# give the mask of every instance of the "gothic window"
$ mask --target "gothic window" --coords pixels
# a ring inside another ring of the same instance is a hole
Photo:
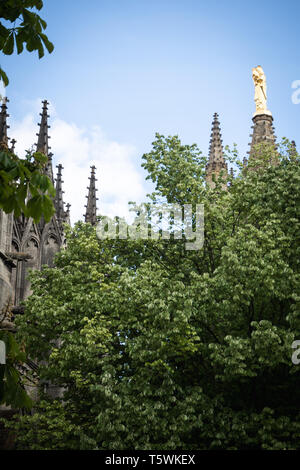
[[[16,267],[12,269],[11,276],[11,283],[13,291],[13,297],[12,302],[13,300],[13,305],[17,305],[18,303],[18,282],[20,275],[19,270],[20,272],[20,264],[16,259],[15,261]],[[15,240],[13,238],[11,246],[11,251],[16,253],[20,251],[19,247],[19,243]]]
[[[39,269],[40,265],[39,260],[39,246],[38,242],[35,238],[31,237],[25,244],[24,248],[24,252],[29,255],[30,255],[30,259],[26,261],[22,261],[21,277],[20,296],[20,300],[25,300],[31,293],[30,286],[30,282],[28,278],[28,269]]]
[[[42,265],[46,264],[47,265],[51,267],[53,267],[55,254],[59,251],[59,243],[56,237],[52,234],[50,234],[46,239],[46,241],[43,246],[42,257]]]

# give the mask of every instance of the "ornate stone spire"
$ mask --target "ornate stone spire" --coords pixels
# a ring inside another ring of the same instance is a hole
[[[49,118],[47,105],[49,104],[47,100],[42,101],[42,105],[43,103],[42,113],[40,113],[41,118],[41,122],[39,124],[40,130],[39,128],[39,133],[35,134],[38,136],[38,141],[36,145],[37,149],[36,150],[45,154],[48,158],[48,163],[45,172],[52,182],[54,183],[53,175],[52,162],[52,158],[53,154],[49,151],[51,148],[48,143],[50,137],[48,134],[48,130],[50,127],[48,124],[48,118]]]
[[[63,184],[62,176],[62,172],[63,166],[60,164],[55,167],[59,170],[57,171],[56,184],[56,194],[54,203],[58,220],[63,220],[65,215],[64,205],[63,196],[64,191],[62,189],[62,182]]]
[[[255,150],[255,146],[262,143],[269,144],[276,147],[276,136],[274,135],[273,118],[271,115],[265,114],[257,114],[252,118],[253,122],[253,127],[252,125],[253,133],[249,135],[252,139],[250,144],[250,152],[249,150],[250,158],[253,156]]]
[[[9,117],[9,115],[7,112],[7,102],[10,101],[6,98],[3,98],[0,114],[0,143],[4,143],[7,147],[8,143],[7,130],[10,126],[7,125],[7,117]]]
[[[225,177],[228,173],[227,165],[224,159],[220,127],[220,123],[218,119],[218,115],[219,114],[215,113],[213,119],[211,136],[209,150],[209,160],[206,166],[206,181],[209,186],[213,188],[215,184],[213,180],[213,175],[215,175],[215,179],[218,179],[219,175],[223,169]],[[227,186],[224,182],[224,188]]]
[[[62,229],[63,229],[62,223],[70,223],[70,204],[66,204],[67,210],[65,210],[65,205],[63,199],[63,194],[66,192],[62,190],[62,186],[64,182],[62,179],[62,174],[63,166],[60,164],[55,167],[59,170],[57,171],[56,184],[56,195],[55,197],[54,204],[56,211],[56,216],[59,223]]]
[[[66,205],[67,210],[66,208],[65,217],[65,222],[70,225],[70,209],[71,205],[72,204],[68,203]]]
[[[96,170],[95,166],[91,166],[91,176],[89,177],[90,183],[89,187],[87,188],[88,190],[87,203],[86,207],[85,222],[88,222],[92,224],[92,225],[96,225],[97,219],[97,208],[96,206],[98,198],[96,196],[96,182],[97,180],[95,176],[95,170]]]
[[[290,155],[291,158],[295,158],[297,156],[297,152],[296,143],[293,139],[291,142]]]

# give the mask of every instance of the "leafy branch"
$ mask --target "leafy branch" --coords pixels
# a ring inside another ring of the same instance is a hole
[[[29,52],[37,51],[39,59],[43,57],[45,53],[45,49],[50,53],[54,51],[54,46],[49,40],[45,32],[47,24],[37,13],[31,10],[35,7],[39,12],[43,6],[43,0],[2,0],[0,6],[0,27],[0,50],[6,55],[12,55],[16,49],[18,55],[24,51],[24,45]],[[0,79],[7,87],[9,80],[4,70],[0,66]]]

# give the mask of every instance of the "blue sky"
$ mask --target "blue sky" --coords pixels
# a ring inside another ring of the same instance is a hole
[[[254,89],[251,76],[251,67],[261,64],[267,76],[268,92],[268,107],[273,112],[276,136],[299,140],[300,105],[292,104],[292,82],[300,79],[300,56],[299,31],[300,1],[252,1],[138,0],[45,0],[41,15],[48,23],[47,34],[55,46],[54,52],[39,61],[36,54],[25,53],[19,56],[1,57],[1,65],[11,78],[7,93],[10,99],[11,131],[15,130],[19,141],[28,141],[29,131],[38,119],[38,100],[47,98],[53,106],[55,132],[51,142],[56,161],[62,160],[65,167],[66,197],[76,208],[75,213],[78,219],[79,190],[75,193],[67,167],[72,161],[72,154],[64,155],[68,146],[58,140],[69,134],[71,149],[78,136],[76,164],[70,169],[77,174],[78,187],[86,192],[86,179],[90,163],[96,163],[99,181],[99,206],[107,209],[114,201],[114,192],[118,193],[116,204],[127,197],[142,198],[149,186],[144,184],[144,173],[140,168],[142,154],[150,150],[155,131],[166,135],[178,134],[184,143],[197,143],[202,152],[207,155],[213,112],[219,112],[224,144],[237,144],[242,156],[247,153],[252,115],[254,111]],[[81,143],[85,153],[81,161],[79,151]],[[128,183],[121,184],[122,177],[129,178]],[[102,181],[106,174],[110,183]],[[139,190],[131,191],[135,184]],[[81,194],[83,207],[85,197]]]

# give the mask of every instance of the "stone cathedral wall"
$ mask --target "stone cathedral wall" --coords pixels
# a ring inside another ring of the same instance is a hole
[[[7,252],[10,251],[11,245],[11,238],[12,230],[13,218],[12,214],[7,214],[0,210],[0,313],[12,300],[12,287],[10,281],[12,264],[9,261],[6,255]]]

